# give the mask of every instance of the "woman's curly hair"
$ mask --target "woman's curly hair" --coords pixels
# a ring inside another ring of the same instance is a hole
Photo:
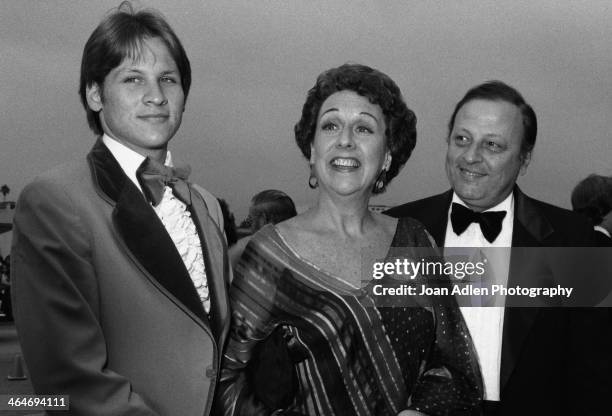
[[[377,70],[361,64],[345,64],[336,68],[329,69],[319,75],[315,84],[309,91],[302,110],[301,118],[294,128],[296,142],[306,159],[310,159],[311,145],[314,139],[319,111],[324,101],[334,93],[345,90],[350,90],[366,98],[373,104],[379,105],[385,118],[386,129],[385,134],[387,146],[391,153],[392,161],[386,175],[382,189],[373,188],[373,193],[382,193],[391,179],[395,177],[409,158],[416,143],[416,116],[407,106],[404,101],[399,88],[392,79],[385,74]]]

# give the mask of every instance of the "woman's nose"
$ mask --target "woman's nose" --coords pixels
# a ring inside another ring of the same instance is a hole
[[[349,148],[354,146],[354,139],[352,130],[349,128],[345,128],[340,134],[337,143],[337,147],[349,147]]]

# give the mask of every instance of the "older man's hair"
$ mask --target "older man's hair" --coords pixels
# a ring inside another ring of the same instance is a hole
[[[507,102],[518,107],[522,116],[524,134],[521,146],[521,154],[523,156],[532,151],[535,145],[537,133],[537,119],[534,111],[517,90],[501,81],[496,80],[492,80],[476,86],[469,90],[465,95],[456,105],[448,124],[448,137],[450,137],[454,124],[457,113],[463,105],[470,101],[479,99],[486,100]]]
[[[603,217],[607,215],[612,209],[612,177],[604,176],[595,174],[591,174],[577,184],[571,195],[571,202],[574,211],[582,214],[588,217],[595,226],[602,222]]]
[[[158,38],[164,43],[175,62],[181,77],[181,84],[186,100],[191,83],[191,72],[190,63],[180,40],[166,21],[158,12],[151,10],[143,10],[135,12],[129,2],[123,2],[119,7],[104,18],[92,33],[85,45],[82,58],[79,91],[81,101],[86,111],[88,123],[91,129],[99,136],[103,131],[98,112],[93,111],[89,108],[86,95],[87,88],[97,84],[100,88],[102,101],[104,98],[102,91],[105,78],[111,71],[122,63],[124,59],[138,60],[141,56],[143,47],[145,41],[154,38]]]

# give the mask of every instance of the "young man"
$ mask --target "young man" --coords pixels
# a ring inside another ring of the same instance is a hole
[[[69,394],[71,415],[153,415],[202,416],[210,413],[229,316],[228,298],[229,268],[224,238],[218,227],[221,213],[215,197],[185,181],[185,172],[173,168],[168,144],[180,126],[191,78],[189,61],[177,36],[162,17],[153,12],[123,10],[119,10],[106,17],[93,32],[85,46],[82,60],[80,94],[92,130],[100,136],[89,154],[40,176],[23,190],[14,220],[13,274],[15,318],[23,352],[36,394]]]

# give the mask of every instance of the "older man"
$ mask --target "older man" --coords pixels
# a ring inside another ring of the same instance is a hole
[[[594,242],[592,228],[580,217],[571,212],[528,197],[516,185],[517,178],[526,172],[536,140],[537,126],[536,115],[517,90],[499,81],[491,81],[472,88],[457,104],[450,120],[446,161],[446,172],[452,189],[444,193],[391,209],[387,213],[394,216],[411,216],[420,220],[442,247],[534,247],[589,246]],[[467,307],[462,310],[478,353],[485,386],[485,414],[514,415],[609,414],[608,396],[612,388],[610,377],[612,342],[609,331],[605,327],[606,314],[604,310],[536,308]],[[521,276],[511,275],[514,264],[507,258],[505,273],[509,281]]]
[[[78,158],[38,177],[21,193],[14,221],[13,272],[15,319],[24,355],[36,394],[68,394],[71,415],[153,415],[202,416],[210,413],[229,316],[227,293],[229,268],[224,238],[217,225],[222,217],[217,201],[212,195],[186,181],[186,170],[173,169],[168,144],[180,126],[191,81],[190,64],[179,39],[163,18],[151,10],[135,13],[124,5],[101,21],[85,45],[81,67],[80,94],[90,126],[99,137],[87,157]]]

